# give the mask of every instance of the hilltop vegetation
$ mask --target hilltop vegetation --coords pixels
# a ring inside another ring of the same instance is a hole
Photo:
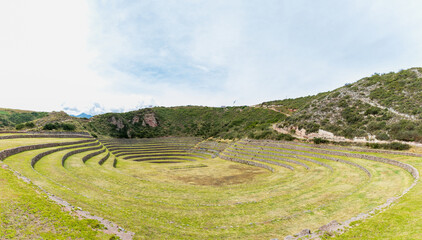
[[[14,128],[16,125],[32,121],[36,119],[42,118],[47,116],[49,114],[45,112],[24,111],[22,110],[8,109],[0,108],[0,128]],[[30,127],[32,126],[31,124]]]
[[[370,134],[381,140],[388,140],[421,141],[422,131],[422,68],[413,68],[407,70],[403,70],[397,73],[378,74],[362,79],[355,83],[346,85],[333,91],[321,93],[317,95],[295,99],[291,99],[262,103],[261,106],[267,108],[288,108],[294,111],[285,121],[281,122],[280,127],[295,127],[306,129],[307,133],[316,132],[321,129],[349,138],[358,137],[366,137]]]
[[[123,113],[109,113],[93,117],[88,125],[88,129],[94,133],[100,135],[108,135],[114,137],[142,137],[181,136],[219,137],[228,139],[245,137],[260,138],[282,138],[284,135],[277,134],[270,129],[271,124],[285,120],[285,115],[281,113],[266,109],[249,107],[228,107],[222,108],[190,106],[185,107],[174,107],[170,108],[158,107]]]
[[[362,137],[375,138],[382,140],[422,141],[422,68],[413,68],[395,73],[375,74],[337,89],[312,96],[266,102],[253,107],[225,107],[219,108],[194,106],[172,107],[157,107],[122,113],[108,113],[96,116],[91,119],[82,119],[69,116],[63,112],[53,113],[20,112],[0,111],[0,127],[8,126],[20,129],[64,131],[88,131],[97,136],[107,136],[123,138],[146,138],[166,136],[184,136],[215,137],[232,139],[241,138],[292,140],[290,135],[277,133],[271,127],[274,123],[287,130],[296,129],[305,129],[307,134],[324,130],[347,138]]]

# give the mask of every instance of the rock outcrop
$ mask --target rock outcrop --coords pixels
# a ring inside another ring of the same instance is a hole
[[[154,113],[147,113],[149,114],[145,114],[143,119],[142,126],[147,126],[147,125],[154,128],[158,126],[158,123]]]

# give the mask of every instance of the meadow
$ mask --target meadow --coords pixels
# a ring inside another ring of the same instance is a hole
[[[1,217],[0,232],[1,239],[20,238],[66,239],[71,238],[98,239],[282,239],[287,236],[291,239],[302,237],[305,233],[318,234],[320,238],[361,239],[420,239],[422,214],[420,196],[422,189],[417,182],[422,164],[422,149],[413,148],[404,152],[350,148],[327,145],[316,145],[293,142],[243,139],[239,140],[205,139],[190,137],[168,137],[141,139],[92,138],[86,135],[60,136],[50,135],[23,138],[31,134],[15,133],[0,134],[1,185],[0,212]],[[111,221],[117,226],[118,231],[113,231],[99,220],[82,218],[78,211],[83,211]],[[70,206],[70,212],[63,211],[64,205],[58,205],[50,198],[51,194]],[[19,173],[27,183],[13,175]],[[345,233],[340,235],[335,229],[344,229]],[[373,217],[362,216],[366,213],[372,213]],[[372,211],[388,201],[386,206]],[[37,146],[26,149],[21,146]],[[15,136],[11,140],[5,136]]]

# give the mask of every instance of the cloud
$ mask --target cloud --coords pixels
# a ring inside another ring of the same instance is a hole
[[[404,1],[338,1],[330,0],[314,2],[300,0],[296,1],[193,1],[189,0],[167,1],[88,1],[77,0],[64,3],[51,0],[42,0],[35,2],[18,0],[0,2],[0,77],[3,89],[0,100],[3,106],[48,111],[55,110],[78,111],[96,114],[106,111],[126,111],[148,106],[203,105],[215,106],[230,105],[236,100],[236,105],[255,104],[263,101],[308,95],[333,89],[376,72],[388,72],[421,65],[422,59],[422,17],[419,13],[422,3],[416,0]]]

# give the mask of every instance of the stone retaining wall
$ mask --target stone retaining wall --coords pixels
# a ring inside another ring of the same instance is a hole
[[[195,161],[195,160],[187,158],[177,158],[168,157],[164,158],[145,158],[132,160],[135,161],[140,162],[147,161],[151,161],[156,160],[154,161],[167,160],[171,160],[188,161],[193,161],[191,162]]]
[[[147,157],[145,158],[152,157],[196,157],[200,158],[204,156],[202,156],[193,154],[159,154],[144,154],[140,155],[133,155],[125,157],[122,158],[126,160],[136,158],[140,158]],[[118,156],[117,154],[116,156]]]
[[[22,152],[27,151],[45,148],[53,147],[70,145],[84,143],[93,141],[91,140],[83,140],[81,141],[70,142],[60,143],[50,143],[33,145],[17,147],[15,148],[8,149],[1,151],[0,152],[0,160],[3,160],[8,157]]]
[[[329,149],[343,151],[368,152],[384,154],[402,155],[405,156],[422,157],[422,154],[414,153],[410,152],[394,151],[388,150],[376,149],[358,148],[337,146],[327,145],[308,144],[304,143],[292,142],[280,141],[284,144],[306,146],[314,148]],[[268,142],[272,142],[277,143],[276,141],[269,140],[265,140]]]
[[[34,134],[42,134],[59,135],[81,135],[92,136],[87,132],[57,132],[41,131],[28,131],[25,133]]]
[[[12,133],[10,134],[19,133],[28,133],[24,131],[0,131],[0,134],[7,134]]]
[[[93,143],[82,145],[72,146],[60,148],[50,150],[39,154],[34,157],[31,161],[31,167],[34,168],[35,164],[42,158],[50,154],[61,151],[75,148],[86,147],[97,145],[98,143],[95,142]]]
[[[253,160],[257,160],[259,161],[264,160],[264,161],[266,160],[261,158],[267,158],[276,160],[283,161],[295,164],[300,165],[304,167],[308,170],[310,169],[309,166],[301,162],[285,158],[283,158],[275,156],[266,156],[258,154],[249,153],[240,151],[236,151],[242,149],[238,148],[235,147],[234,149],[228,149],[225,151],[233,154],[240,155],[241,155],[241,157],[245,156],[250,157],[252,157]]]
[[[27,135],[12,135],[0,136],[0,139],[9,139],[26,138],[92,138],[91,136],[87,135],[68,134],[31,134]]]
[[[182,150],[191,149],[187,147],[173,146],[169,146],[151,147],[136,147],[138,146],[130,147],[126,147],[114,146],[104,145],[111,151],[143,151],[162,150]]]
[[[84,163],[91,158],[105,152],[106,150],[105,148],[101,150],[96,152],[91,153],[83,157],[82,160]]]
[[[136,150],[131,151],[125,150],[110,150],[109,148],[109,152],[110,151],[117,156],[117,154],[123,155],[134,154],[152,153],[156,153],[159,151],[153,150],[144,151]],[[167,150],[165,151],[160,151],[160,153],[186,153],[186,150]]]
[[[64,167],[65,162],[67,159],[68,158],[73,155],[84,152],[89,151],[101,149],[104,146],[100,145],[97,147],[87,148],[75,150],[67,153],[63,156],[62,161],[62,166]],[[99,142],[96,144],[100,144]]]
[[[249,145],[242,145],[246,147],[239,147],[235,146],[234,148],[237,149],[244,150],[248,152],[252,152],[255,153],[268,155],[279,156],[285,157],[294,158],[310,162],[323,166],[330,169],[331,170],[333,170],[331,166],[322,162],[312,159],[295,155],[290,154],[276,153],[268,151],[255,150],[258,149],[263,149],[260,147]]]
[[[98,162],[99,165],[103,165],[106,160],[107,162],[107,160],[110,156],[110,152],[107,152],[109,153]]]
[[[269,160],[262,159],[250,156],[245,156],[243,155],[239,156],[239,154],[228,152],[224,152],[224,155],[229,155],[229,157],[231,157],[239,159],[246,159],[244,158],[251,160],[262,162],[279,166],[286,168],[290,170],[294,170],[294,167],[289,165],[273,161]]]
[[[276,149],[279,151],[287,153],[302,155],[328,160],[344,163],[350,165],[357,167],[362,170],[370,177],[372,176],[370,172],[364,167],[356,163],[345,160],[332,157],[324,155],[306,152],[302,152],[297,150],[296,151],[292,151],[281,149]],[[253,145],[263,147],[261,146],[276,147],[281,147],[275,144],[268,143],[256,141],[255,143],[249,142],[248,145]],[[308,148],[307,151],[310,151],[313,150]],[[286,148],[288,147],[283,147]]]
[[[394,160],[375,156],[356,153],[350,153],[333,151],[321,149],[314,149],[292,145],[285,144],[281,143],[276,143],[262,142],[259,144],[272,147],[278,147],[297,150],[302,151],[311,151],[322,154],[326,154],[346,157],[363,159],[380,162],[392,165],[397,166],[404,169],[410,173],[414,178],[415,179],[419,179],[419,173],[417,169],[412,166],[411,165]]]
[[[219,157],[225,160],[231,161],[243,164],[245,164],[249,165],[266,169],[272,172],[274,172],[274,170],[273,168],[269,166],[264,164],[258,163],[251,161],[244,160],[231,157],[225,156],[224,155]]]

